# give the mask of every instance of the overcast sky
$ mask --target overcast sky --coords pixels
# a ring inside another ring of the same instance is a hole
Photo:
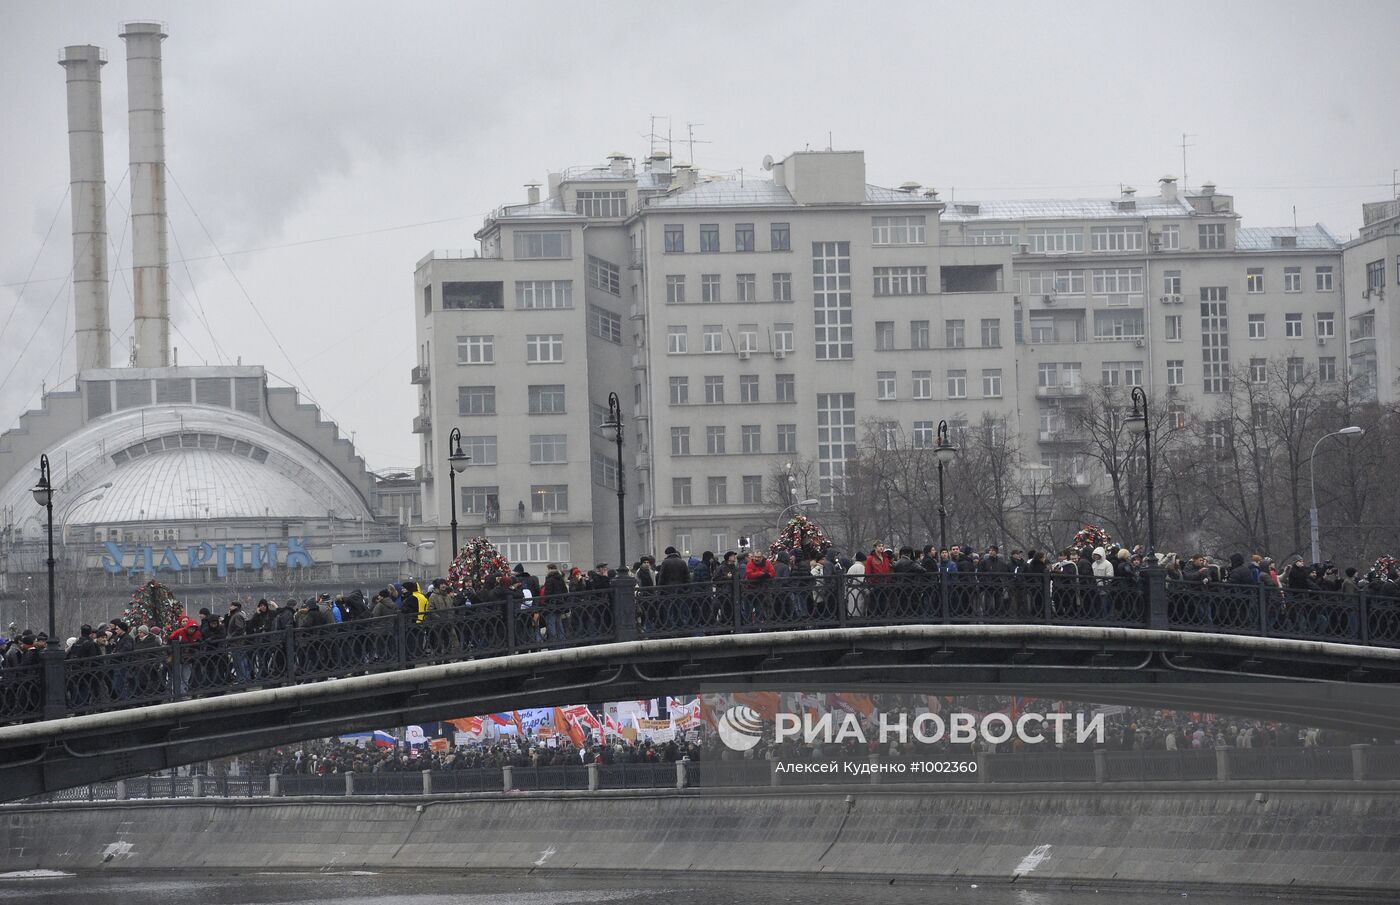
[[[865,150],[869,182],[893,186],[910,179],[942,189],[944,200],[1113,196],[1122,183],[1153,193],[1158,176],[1182,173],[1181,133],[1189,133],[1187,177],[1233,194],[1249,226],[1320,222],[1343,238],[1358,230],[1361,202],[1389,197],[1400,148],[1395,92],[1400,80],[1400,6],[1394,2],[873,4],[831,3],[316,3],[6,2],[0,21],[0,326],[0,431],[39,403],[41,386],[72,385],[74,364],[64,75],[56,60],[64,44],[98,44],[110,54],[103,81],[110,234],[129,265],[125,54],[120,22],[163,20],[173,320],[180,363],[259,363],[321,404],[375,469],[418,464],[413,434],[413,264],[432,248],[469,248],[486,211],[524,198],[523,184],[570,165],[599,162],[613,149],[643,157],[652,115],[669,116],[676,160],[688,159],[687,122],[695,125],[694,162],[705,171],[759,173],[762,156],[828,145]],[[113,332],[126,331],[112,361],[126,361],[131,318],[130,275],[119,274],[111,288]]]

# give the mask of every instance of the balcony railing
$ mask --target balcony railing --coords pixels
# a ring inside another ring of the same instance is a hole
[[[430,383],[430,371],[425,365],[418,365],[411,368],[411,384],[416,385],[426,385]]]
[[[412,432],[416,434],[425,434],[431,432],[432,422],[431,416],[427,414],[421,414],[413,419],[412,426]]]
[[[1036,396],[1040,398],[1080,397],[1084,395],[1084,386],[1080,384],[1058,384],[1054,385],[1037,387]]]

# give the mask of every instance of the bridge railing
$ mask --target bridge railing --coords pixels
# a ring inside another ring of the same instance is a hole
[[[1400,646],[1400,598],[1174,581],[1158,570],[1134,579],[1055,574],[965,573],[797,576],[751,581],[730,580],[638,588],[632,578],[617,579],[610,588],[523,601],[503,600],[435,611],[257,633],[193,644],[177,643],[119,654],[67,660],[58,651],[46,652],[41,663],[0,670],[0,722],[14,722],[88,713],[461,660],[619,641],[816,628],[920,624],[1012,624],[1118,626]]]

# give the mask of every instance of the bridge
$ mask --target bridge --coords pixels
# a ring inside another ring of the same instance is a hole
[[[860,580],[841,576],[640,588],[626,578],[609,588],[528,602],[506,601],[461,607],[422,620],[394,616],[68,661],[55,657],[3,673],[0,696],[9,725],[0,729],[0,800],[10,800],[320,736],[521,707],[655,697],[710,689],[854,687],[878,683],[885,689],[1030,691],[1039,696],[1255,715],[1377,736],[1400,737],[1400,600],[1376,595],[1299,594],[1251,586],[1206,586],[1173,582],[1157,571],[1138,581],[1100,581],[1075,576],[938,574]]]

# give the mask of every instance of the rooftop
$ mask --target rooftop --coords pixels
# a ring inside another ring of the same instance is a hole
[[[647,200],[646,208],[696,208],[734,206],[764,206],[789,207],[797,204],[786,187],[766,178],[746,176],[742,178],[709,178],[691,188]],[[883,187],[866,184],[865,202],[870,204],[931,203],[933,200],[916,193],[908,193]]]
[[[1132,198],[1133,206],[1124,210],[1120,205],[1125,199],[1002,200],[960,202],[949,202],[941,219],[945,222],[966,222],[1016,220],[1132,219],[1141,219],[1145,217],[1190,217],[1195,211],[1185,199],[1167,201],[1155,196]]]
[[[1241,227],[1236,230],[1236,250],[1241,251],[1268,251],[1286,248],[1304,250],[1335,251],[1340,250],[1341,244],[1321,223],[1308,226],[1296,227]],[[1292,239],[1295,244],[1286,244],[1287,239]]]

